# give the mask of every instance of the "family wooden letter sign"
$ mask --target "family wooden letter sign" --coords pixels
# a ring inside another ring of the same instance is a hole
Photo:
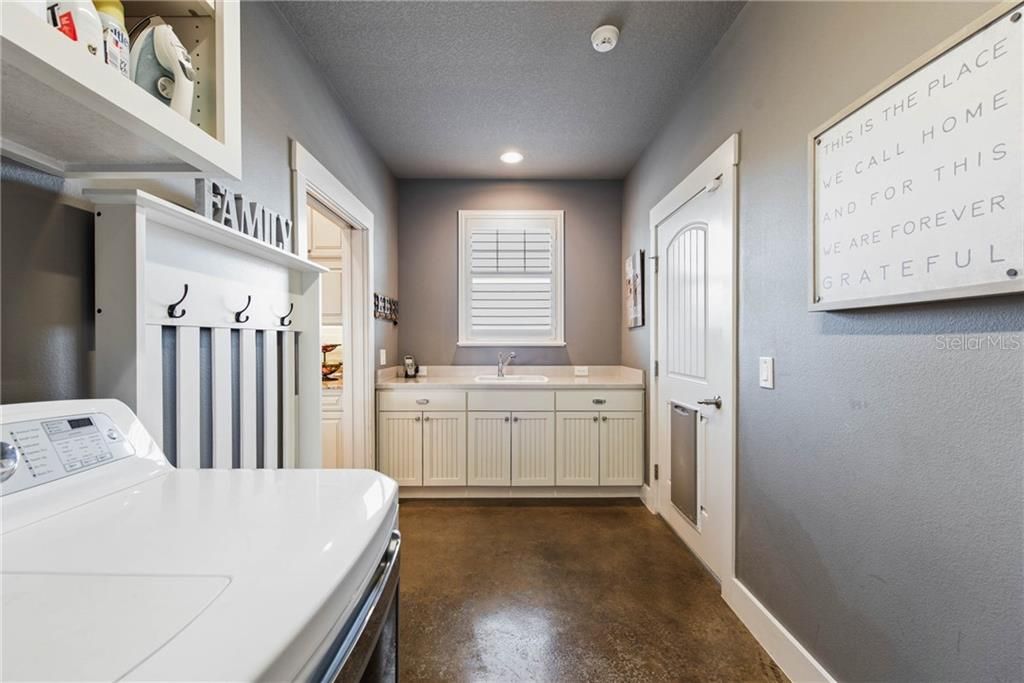
[[[810,135],[811,225],[810,310],[832,310],[1024,291],[1024,106],[1024,22],[1020,7],[990,15],[906,69]]]
[[[261,203],[248,201],[244,195],[234,193],[219,183],[200,177],[195,184],[195,211],[207,218],[258,240],[287,251],[292,251],[292,219],[266,208]]]

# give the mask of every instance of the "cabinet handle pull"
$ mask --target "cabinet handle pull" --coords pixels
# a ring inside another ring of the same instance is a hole
[[[606,404],[606,399],[600,398],[594,398],[592,401],[593,404],[598,405],[602,405]]]
[[[414,418],[416,422],[420,422],[422,417],[418,416]]]
[[[419,405],[425,405],[429,404],[429,399],[421,398],[422,399],[417,399],[416,402]]]
[[[428,422],[430,420],[429,416],[424,416],[423,419],[424,422]]]
[[[593,420],[595,423],[598,422],[599,419],[598,416],[594,416],[593,419]]]
[[[517,423],[519,422],[519,418],[517,417],[515,417],[511,420],[515,423]]]
[[[504,422],[508,423],[510,420],[510,418],[506,416],[504,419]]]
[[[607,416],[602,416],[602,421],[607,422],[608,420]]]

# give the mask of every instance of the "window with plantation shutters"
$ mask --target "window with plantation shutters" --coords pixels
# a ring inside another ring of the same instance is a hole
[[[534,345],[564,345],[563,326],[563,211],[459,211],[459,246],[460,346]]]

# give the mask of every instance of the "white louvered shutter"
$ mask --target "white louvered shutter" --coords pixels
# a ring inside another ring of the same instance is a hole
[[[484,344],[555,344],[561,342],[562,296],[562,211],[501,212],[497,211],[460,211],[460,342]]]

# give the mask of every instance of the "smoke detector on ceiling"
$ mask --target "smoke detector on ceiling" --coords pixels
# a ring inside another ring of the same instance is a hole
[[[591,36],[591,42],[594,49],[600,53],[610,52],[617,44],[619,36],[619,29],[613,25],[603,25],[594,30]]]

